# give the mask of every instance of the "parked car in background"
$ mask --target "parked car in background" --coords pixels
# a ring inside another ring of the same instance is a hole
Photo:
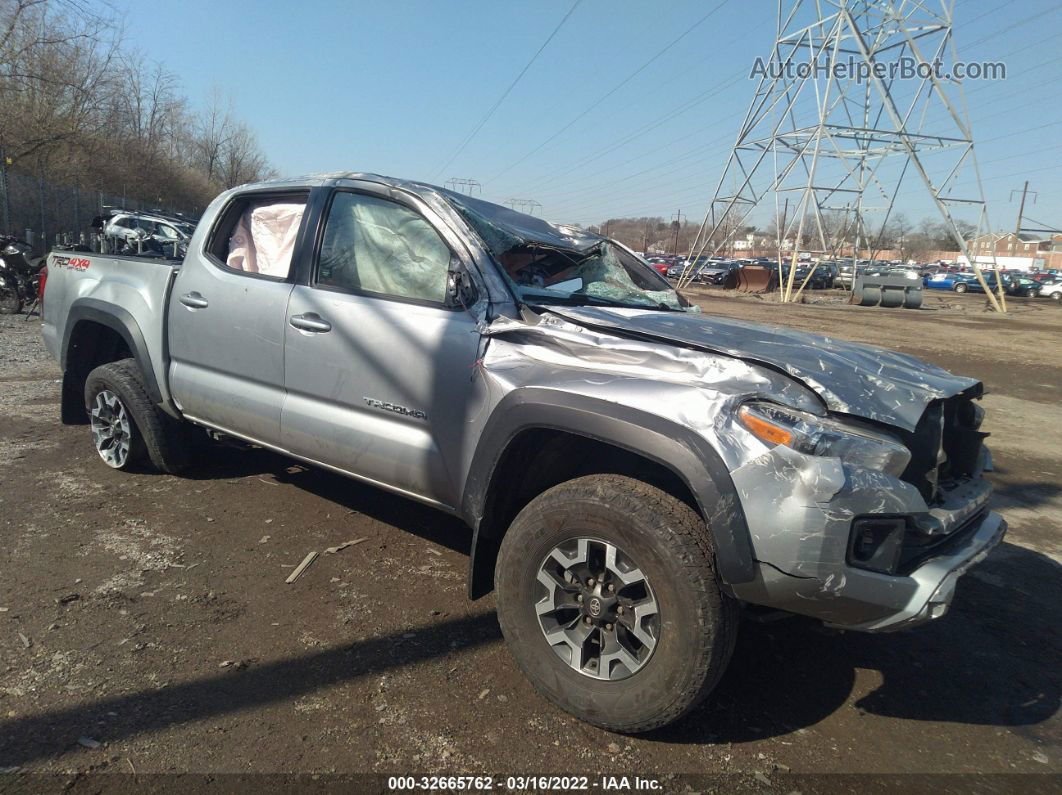
[[[1003,277],[1004,290],[1010,295],[1026,297],[1036,297],[1040,295],[1043,288],[1041,283],[1024,275],[1016,276]]]
[[[651,267],[663,276],[667,276],[671,267],[672,267],[667,259],[660,257],[651,257],[646,260]]]
[[[960,293],[964,293],[970,290],[969,282],[974,277],[948,271],[943,271],[931,275],[923,279],[923,287],[931,289],[936,289],[949,290]]]
[[[1029,278],[1042,282],[1049,280],[1062,278],[1062,271],[1055,269],[1048,269],[1046,270],[1033,272],[1028,274]]]
[[[730,272],[741,267],[742,263],[736,260],[711,260],[699,270],[698,276],[698,280],[704,283],[718,285],[723,283]]]
[[[848,260],[839,262],[837,272],[833,279],[832,287],[852,290],[854,279],[858,272],[857,267],[852,260]]]
[[[111,209],[110,214],[97,217],[92,226],[99,231],[102,250],[114,253],[145,253],[176,254],[185,246],[195,230],[195,223],[189,219],[156,213],[137,212]]]
[[[1050,298],[1056,301],[1062,300],[1062,279],[1054,279],[1041,282],[1039,296]]]

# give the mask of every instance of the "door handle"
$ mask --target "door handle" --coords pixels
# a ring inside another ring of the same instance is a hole
[[[209,303],[202,295],[194,291],[180,296],[179,301],[186,306],[195,309],[200,309],[208,307]]]
[[[289,320],[290,325],[296,329],[313,332],[322,333],[330,331],[332,327],[330,323],[315,313],[307,313],[298,315],[291,316]]]

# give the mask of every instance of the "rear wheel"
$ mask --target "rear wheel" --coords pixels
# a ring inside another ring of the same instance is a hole
[[[115,469],[128,469],[147,458],[156,469],[173,475],[186,468],[190,460],[189,426],[172,418],[156,406],[147,393],[139,367],[133,359],[125,359],[99,366],[90,372],[85,385],[85,404],[89,415],[94,445],[103,462]]]
[[[660,727],[683,716],[708,695],[725,669],[736,637],[737,605],[718,588],[709,534],[702,518],[683,502],[648,484],[621,475],[593,475],[566,482],[539,495],[521,511],[503,539],[496,570],[499,622],[519,665],[539,692],[555,704],[583,720],[613,731],[640,732]]]
[[[969,289],[968,285],[962,283],[958,283],[953,288],[956,293],[966,293]]]

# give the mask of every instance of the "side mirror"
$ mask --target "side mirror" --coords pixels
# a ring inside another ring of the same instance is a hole
[[[457,263],[452,263],[447,276],[447,294],[449,301],[452,305],[459,306],[466,308],[476,303],[478,295],[474,284],[462,267]]]

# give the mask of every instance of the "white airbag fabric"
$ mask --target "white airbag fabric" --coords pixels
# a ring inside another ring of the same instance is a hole
[[[230,237],[227,264],[230,268],[277,277],[286,278],[289,274],[294,246],[304,209],[304,204],[286,203],[262,203],[249,206],[242,214]]]

